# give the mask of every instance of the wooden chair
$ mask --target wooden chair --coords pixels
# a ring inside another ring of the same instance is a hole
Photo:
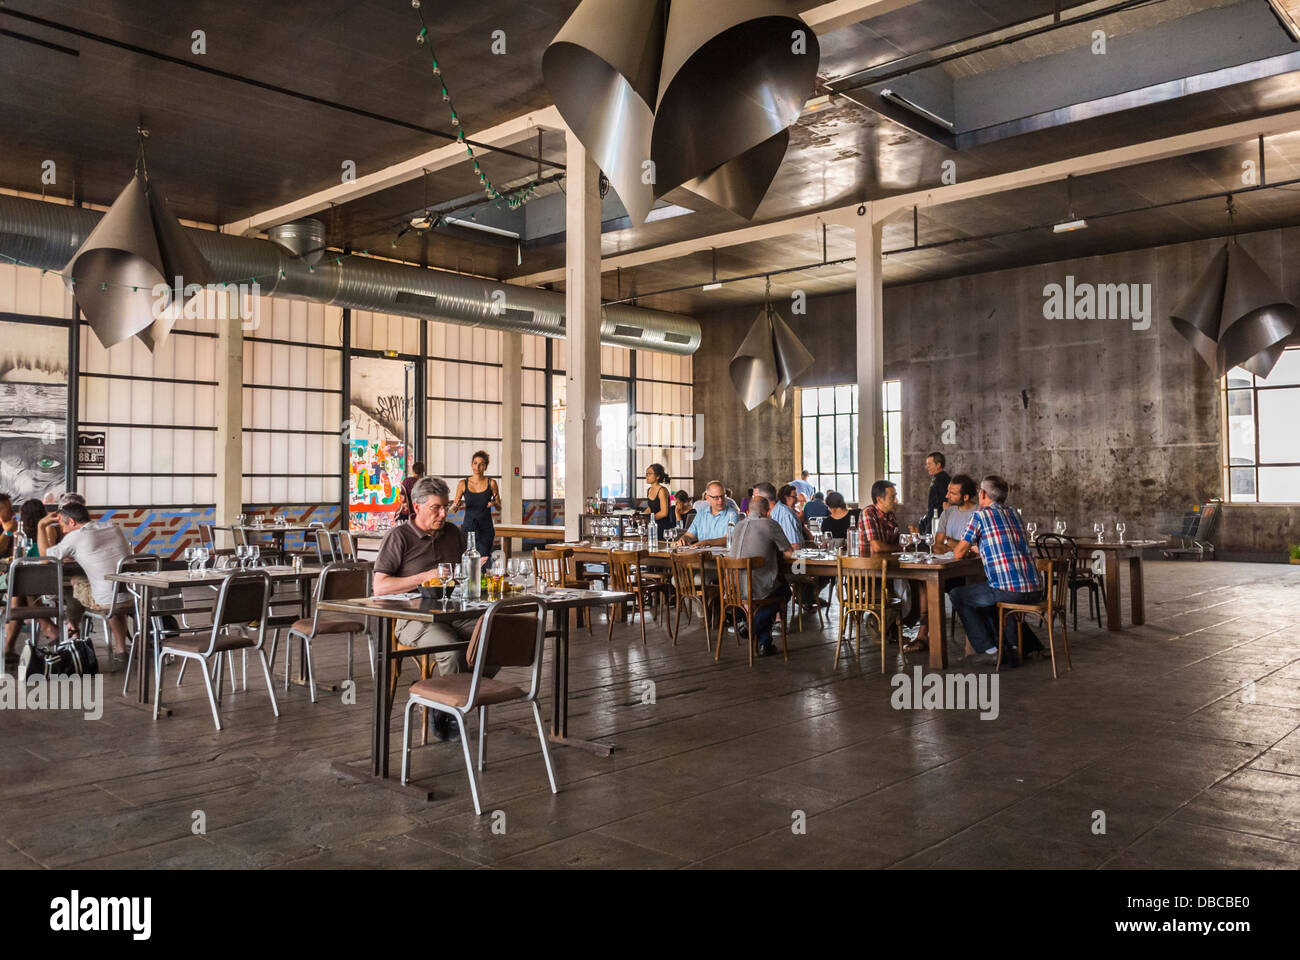
[[[533,567],[535,575],[546,582],[548,586],[564,589],[589,589],[589,580],[577,576],[573,568],[573,547],[555,547],[553,548],[534,548],[533,553]],[[591,607],[585,607],[578,610],[579,625],[585,618],[589,633],[593,633]]]
[[[999,626],[998,635],[998,656],[996,669],[1000,669],[1002,659],[1005,621],[1008,616],[1016,617],[1018,654],[1023,664],[1023,617],[1028,614],[1036,615],[1047,629],[1054,679],[1058,677],[1054,647],[1054,622],[1059,616],[1062,626],[1062,638],[1068,668],[1072,670],[1068,644],[1068,628],[1066,620],[1070,562],[1064,559],[1038,559],[1034,563],[1044,579],[1046,600],[1035,603],[1019,603],[1001,602],[997,604]]]
[[[642,566],[648,555],[644,550],[625,551],[611,550],[609,554],[611,590],[634,593],[636,601],[636,611],[640,616],[640,626],[643,646],[646,642],[644,618],[647,598],[652,601],[654,610],[666,604],[672,587],[670,580],[647,576]],[[615,618],[612,612],[614,607],[622,608],[622,604],[615,604],[610,606],[609,625],[607,640],[611,640]],[[662,615],[665,629],[672,639],[666,611]]]
[[[781,624],[783,659],[788,660],[788,629],[784,614],[784,599],[768,598],[753,601],[753,582],[752,571],[763,566],[764,560],[760,557],[731,558],[718,556],[716,560],[718,575],[722,619],[720,623],[714,662],[719,660],[723,635],[725,631],[728,614],[732,615],[734,624],[734,610],[744,615],[749,635],[749,664],[752,668],[755,648],[757,641],[753,623],[754,614],[765,607],[777,606],[776,618]]]
[[[531,706],[552,794],[558,791],[537,699],[540,690],[543,658],[545,608],[537,598],[524,596],[503,600],[493,605],[477,623],[466,656],[473,671],[421,680],[412,686],[405,710],[401,782],[409,783],[411,710],[416,706],[424,706],[452,716],[457,724],[476,814],[481,815],[482,811],[465,721],[476,709],[479,714],[478,768],[481,772],[486,766],[486,729],[489,705],[522,702]],[[495,667],[523,667],[529,670],[528,690],[484,675],[485,664]]]
[[[797,619],[799,632],[803,632],[803,617],[806,607],[804,599],[804,594],[810,586],[819,600],[821,582],[824,578],[809,574],[790,574],[787,578],[792,590],[791,602],[794,615]],[[827,611],[819,604],[813,611],[817,618],[819,628],[825,625],[823,618],[828,616]]]
[[[862,620],[864,616],[875,619],[881,640],[881,674],[885,672],[888,638],[888,628],[891,622],[896,627],[900,653],[906,667],[906,653],[904,648],[900,610],[903,600],[891,595],[886,577],[888,557],[850,557],[842,556],[837,558],[836,588],[840,606],[839,631],[835,653],[835,666],[837,666],[841,645],[846,637],[846,627],[857,626],[857,642],[856,655],[860,660],[861,648]]]
[[[1096,573],[1086,559],[1080,557],[1076,539],[1067,536],[1055,534],[1044,534],[1037,537],[1036,547],[1040,558],[1066,560],[1069,564],[1068,578],[1069,604],[1073,617],[1073,629],[1078,630],[1077,594],[1080,589],[1089,590],[1089,617],[1095,616],[1098,628],[1102,627],[1102,613],[1106,600],[1104,577]]]
[[[677,552],[672,554],[672,577],[675,594],[675,621],[672,633],[674,646],[680,631],[680,619],[683,607],[685,607],[689,626],[693,605],[698,603],[706,637],[706,649],[712,649],[713,645],[709,629],[705,552]]]

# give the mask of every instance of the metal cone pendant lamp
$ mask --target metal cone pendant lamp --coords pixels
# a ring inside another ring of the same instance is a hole
[[[816,79],[820,48],[814,32],[780,0],[583,0],[548,48],[543,59],[544,80],[562,116],[617,191],[634,224],[642,224],[656,200],[681,185],[748,219],[754,215],[781,164],[789,139],[788,129],[798,118]]]
[[[154,294],[156,285],[205,286],[212,281],[211,267],[168,208],[156,183],[151,183],[143,159],[143,138],[148,134],[141,131],[141,158],[133,177],[66,265],[65,272],[71,279],[79,306],[102,345],[107,348],[136,335],[152,351],[165,340],[175,321],[177,311],[160,309],[167,304]]]
[[[1192,345],[1216,376],[1222,376],[1238,365],[1259,377],[1267,377],[1280,357],[1290,337],[1300,324],[1300,313],[1268,276],[1234,239],[1218,252],[1206,271],[1170,317],[1171,323]]]
[[[778,407],[784,407],[786,393],[796,380],[812,366],[814,359],[772,305],[769,298],[729,365],[729,375],[747,410],[753,410],[770,398]]]

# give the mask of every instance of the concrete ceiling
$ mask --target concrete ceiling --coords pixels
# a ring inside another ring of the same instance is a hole
[[[0,144],[0,185],[39,193],[42,160],[56,159],[61,179],[45,191],[67,197],[73,176],[84,200],[109,203],[131,173],[138,120],[150,127],[149,165],[181,217],[224,224],[338,183],[341,160],[353,159],[360,175],[445,144],[430,131],[454,132],[428,71],[427,53],[413,42],[419,24],[406,0],[313,0],[275,9],[247,0],[72,2],[68,0],[9,0],[0,10],[0,28],[29,38],[0,35],[0,129],[23,131]],[[976,144],[956,152],[919,130],[841,96],[791,129],[791,148],[754,222],[767,222],[939,185],[943,161],[955,158],[962,181],[1300,106],[1298,75],[1283,72],[1193,93]],[[910,217],[885,225],[887,284],[1182,240],[1223,232],[1222,200],[1116,213],[1232,188],[1256,144],[1241,146],[1076,180],[1073,206],[1091,221],[1087,230],[1057,236],[1043,226],[1066,216],[1064,186],[1052,184],[938,208],[918,217],[916,250]],[[1052,15],[1053,0],[920,0],[890,13],[822,35],[821,83],[830,84],[900,60],[960,54],[941,68],[959,82],[1068,55],[1094,27],[1129,38],[1240,0],[1153,0],[1075,28],[965,54]],[[499,222],[503,212],[474,206],[482,194],[469,163],[461,163],[321,213],[333,245],[504,279],[563,266],[563,238],[529,229],[527,208],[517,217],[522,243],[444,228],[398,235],[411,217],[430,207]],[[541,53],[579,0],[443,0],[429,25],[464,127],[470,134],[550,103],[540,72]],[[640,295],[642,305],[693,313],[763,299],[762,279],[728,285],[719,291],[646,294],[713,277],[713,255],[707,251],[602,277],[606,298]],[[824,236],[810,232],[717,251],[718,276],[738,276],[853,256],[852,237],[834,227]],[[695,211],[689,215],[602,234],[605,256],[735,229],[746,222],[683,189],[665,198]],[[1238,199],[1242,229],[1300,218],[1300,192],[1271,189]],[[774,279],[774,288],[819,294],[853,287],[853,264],[806,269]],[[498,184],[526,183],[538,176],[537,143],[528,139],[513,148],[524,157],[487,153],[483,167]],[[1293,136],[1267,138],[1268,180],[1295,177],[1300,149]],[[547,133],[540,144],[543,161],[565,161],[559,133]],[[486,52],[493,29],[507,30],[508,57]],[[1067,17],[1116,4],[1061,4]],[[206,31],[207,54],[189,52],[194,29]],[[814,5],[788,0],[793,11]]]

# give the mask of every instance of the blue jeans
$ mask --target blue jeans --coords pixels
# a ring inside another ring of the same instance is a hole
[[[982,582],[955,587],[949,592],[954,607],[963,624],[973,649],[978,653],[997,652],[997,602],[1031,603],[1041,601],[1045,595],[1042,590],[1019,592],[995,589]],[[1037,638],[1026,624],[1023,634],[1028,646],[1032,646]]]
[[[781,603],[766,606],[755,612],[753,619],[753,625],[756,637],[760,646],[770,644],[772,639],[771,633],[775,617],[778,611],[783,609],[791,594],[789,586],[783,583],[778,583],[775,590],[766,599],[777,599]]]

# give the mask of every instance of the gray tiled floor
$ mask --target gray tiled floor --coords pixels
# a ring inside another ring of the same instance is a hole
[[[98,722],[67,713],[0,711],[0,869],[48,867],[677,867],[1300,867],[1300,567],[1152,562],[1147,566],[1148,624],[1113,634],[1084,626],[1071,637],[1074,669],[1053,682],[1047,662],[1036,660],[999,678],[999,717],[985,722],[973,711],[894,710],[875,646],[865,645],[862,661],[832,668],[833,633],[813,627],[791,637],[791,661],[760,660],[752,670],[730,642],[715,665],[696,623],[673,648],[655,624],[643,649],[636,630],[618,627],[613,644],[578,630],[572,671],[571,733],[617,744],[610,759],[556,747],[560,794],[550,795],[528,715],[510,707],[493,716],[489,766],[480,784],[487,816],[473,816],[459,747],[438,744],[415,752],[414,771],[433,801],[334,775],[330,762],[367,756],[371,681],[360,680],[356,706],[328,694],[313,706],[299,687],[281,699],[281,718],[273,720],[258,671],[225,705],[226,731],[215,733],[196,674],[163,694],[176,713],[159,722],[111,697]],[[341,650],[321,649],[317,676],[337,679],[344,669]],[[642,702],[647,679],[655,682],[655,703]],[[194,832],[196,810],[206,819],[205,832]]]

